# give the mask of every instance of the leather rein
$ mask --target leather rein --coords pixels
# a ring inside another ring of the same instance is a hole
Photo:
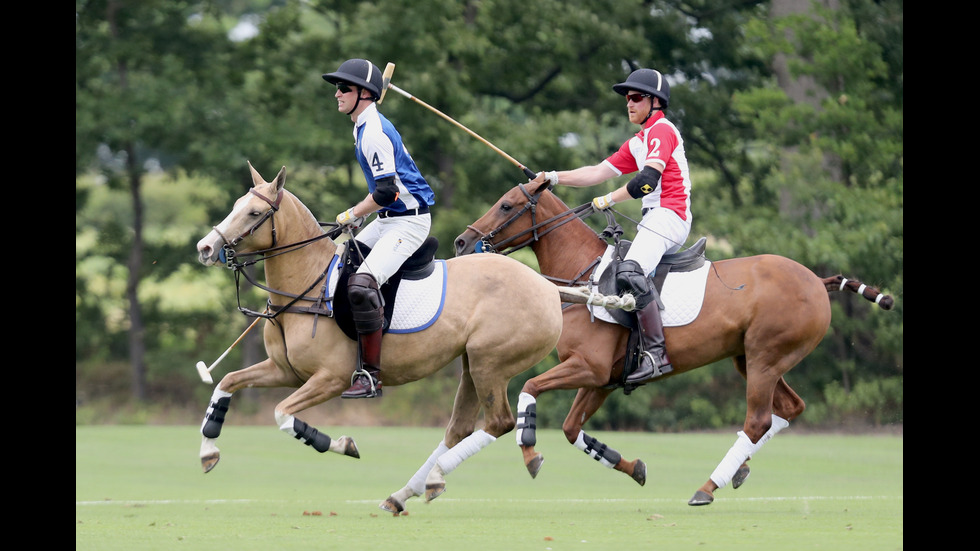
[[[567,210],[541,222],[536,222],[536,211],[539,198],[543,191],[531,195],[522,184],[517,185],[528,200],[522,209],[489,233],[485,233],[471,225],[466,226],[481,237],[477,252],[487,252],[508,255],[523,248],[530,246],[552,231],[577,218],[582,219],[596,212],[591,202]],[[531,227],[497,243],[491,243],[492,239],[527,212],[531,213]],[[615,215],[608,209],[603,211],[607,219],[607,226],[598,237],[602,239],[614,238],[617,242],[624,231],[615,219]],[[552,277],[542,274],[548,280],[569,285],[577,285],[581,278],[597,266],[602,259],[598,256],[573,279],[569,280]],[[530,234],[526,240],[518,244],[510,243]],[[537,231],[550,224],[554,224],[543,231]]]
[[[287,311],[329,315],[319,306],[323,299],[323,294],[316,296],[306,296],[325,279],[329,268],[329,264],[313,283],[299,295],[270,288],[256,281],[245,269],[250,266],[273,257],[298,250],[320,239],[337,237],[342,229],[338,228],[315,237],[290,244],[277,245],[277,233],[274,215],[279,209],[283,194],[280,189],[274,200],[263,195],[251,188],[250,192],[267,203],[270,208],[257,222],[234,239],[229,239],[215,227],[213,229],[224,241],[219,257],[224,261],[227,267],[235,272],[236,298],[239,310],[248,316],[264,318],[270,320],[275,319],[280,314]],[[273,306],[270,298],[265,312],[258,312],[241,306],[240,287],[241,276],[253,285],[269,293],[290,298],[290,302],[283,306]],[[239,243],[259,229],[267,220],[272,222],[272,247],[243,254],[238,253],[233,249]],[[299,301],[313,302],[315,306],[307,308],[292,307]],[[238,261],[249,257],[256,257],[252,260]],[[322,222],[319,225],[336,225]]]

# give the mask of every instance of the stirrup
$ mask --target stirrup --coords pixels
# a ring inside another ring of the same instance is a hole
[[[341,394],[341,398],[349,399],[364,398],[374,398],[382,396],[382,384],[380,380],[372,376],[370,372],[363,368],[357,368],[351,376],[351,382],[349,388]],[[351,393],[359,376],[364,376],[367,380],[366,385],[358,390],[363,394],[357,394]]]

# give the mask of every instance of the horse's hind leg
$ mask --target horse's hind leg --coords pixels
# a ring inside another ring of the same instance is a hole
[[[799,415],[804,407],[801,399],[790,389],[781,376],[773,379],[771,375],[762,373],[752,376],[747,376],[747,413],[743,430],[738,432],[736,441],[706,482],[689,501],[689,505],[707,505],[713,501],[713,492],[731,482],[736,488],[742,484],[749,475],[749,470],[746,462],[767,442],[776,434],[789,425],[789,420],[772,411],[778,395],[781,408],[780,413]],[[748,375],[744,357],[736,358],[736,366],[740,373]],[[797,363],[788,359],[790,368]]]
[[[465,353],[462,358],[463,368],[450,422],[446,430],[445,436],[428,458],[402,489],[390,495],[379,507],[383,510],[396,514],[402,512],[408,499],[427,493],[427,500],[433,499],[445,491],[445,481],[434,478],[431,482],[431,487],[426,482],[438,459],[450,449],[446,442],[454,446],[472,433],[479,415],[480,406],[476,390],[469,372],[468,359]]]
[[[270,358],[246,368],[226,374],[215,387],[201,426],[202,440],[200,455],[203,472],[208,473],[216,466],[220,459],[220,452],[215,442],[220,434],[227,411],[228,412],[232,395],[240,389],[248,387],[295,387],[301,383],[298,379],[281,371]]]
[[[324,402],[339,395],[348,385],[344,379],[336,377],[326,369],[315,373],[296,391],[278,404],[275,409],[275,419],[280,430],[309,446],[321,453],[329,451],[350,457],[359,458],[359,453],[354,440],[347,436],[333,439],[294,416],[294,414]]]
[[[469,354],[463,354],[463,370],[454,403],[453,415],[447,428],[444,442],[448,449],[437,458],[425,481],[425,489],[426,501],[432,501],[446,490],[445,476],[453,471],[464,461],[495,441],[497,437],[513,428],[515,420],[510,412],[506,392],[506,381],[490,390],[485,390],[482,396],[474,381],[470,367]],[[485,411],[485,429],[473,431],[481,408]],[[491,373],[502,373],[502,368],[491,368]]]
[[[515,427],[515,418],[510,408],[507,392],[507,384],[513,375],[530,367],[528,358],[532,352],[540,352],[539,356],[543,357],[546,350],[513,349],[509,356],[502,355],[500,350],[495,348],[475,357],[473,352],[468,352],[464,361],[464,372],[457,396],[453,419],[447,432],[446,442],[450,449],[438,458],[435,465],[426,480],[426,498],[429,502],[445,490],[444,475],[449,474],[465,460],[478,452]],[[484,429],[473,431],[475,418],[480,408],[484,413]],[[470,433],[454,444],[452,442],[465,433]],[[470,383],[466,384],[466,378],[470,378]],[[515,370],[513,366],[522,366]]]

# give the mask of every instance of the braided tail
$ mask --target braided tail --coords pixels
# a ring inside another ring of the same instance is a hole
[[[874,288],[870,287],[859,281],[853,280],[849,280],[841,275],[837,275],[821,279],[823,282],[828,292],[848,290],[862,296],[869,301],[876,303],[884,310],[891,310],[894,305],[894,300],[890,295],[886,295]]]

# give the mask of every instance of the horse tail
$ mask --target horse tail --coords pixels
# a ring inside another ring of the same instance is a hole
[[[870,287],[859,281],[846,279],[841,275],[837,275],[821,279],[828,292],[848,290],[861,295],[866,299],[877,304],[884,310],[891,310],[894,304],[894,299],[889,295],[884,294],[874,288]]]

